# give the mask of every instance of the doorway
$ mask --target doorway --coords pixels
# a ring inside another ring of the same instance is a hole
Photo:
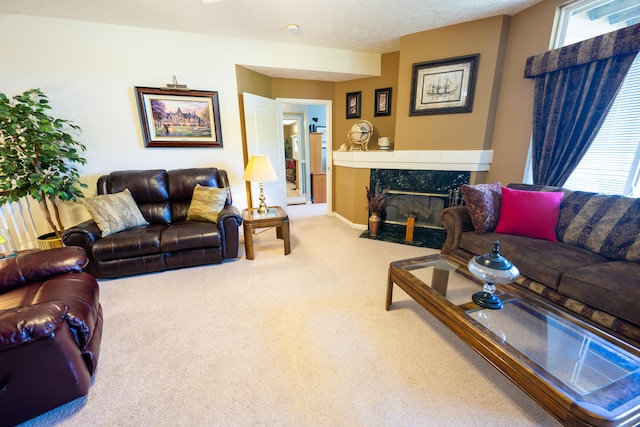
[[[304,204],[312,204],[312,191],[311,176],[309,166],[309,133],[313,125],[314,132],[323,132],[323,162],[326,169],[326,175],[323,179],[326,183],[326,212],[330,213],[332,209],[332,126],[332,100],[285,98],[276,98],[282,103],[283,118],[286,117],[290,120],[296,120],[299,124],[297,141],[300,151],[300,159],[297,165],[296,176],[300,177],[299,186],[300,195],[293,194],[294,200],[300,202],[304,196]],[[291,137],[292,151],[292,159],[295,155],[293,151],[293,144],[297,140]]]
[[[303,113],[283,113],[284,157],[284,161],[286,181],[287,199],[287,205],[294,205],[311,203],[310,186],[307,164],[307,132],[305,132],[306,120],[306,115]]]

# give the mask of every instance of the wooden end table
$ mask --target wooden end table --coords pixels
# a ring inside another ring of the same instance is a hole
[[[246,258],[250,260],[254,260],[253,235],[253,230],[261,228],[276,227],[277,238],[284,240],[284,254],[287,255],[291,253],[290,244],[290,238],[288,214],[279,206],[269,206],[267,214],[259,214],[257,208],[245,209],[242,212]]]

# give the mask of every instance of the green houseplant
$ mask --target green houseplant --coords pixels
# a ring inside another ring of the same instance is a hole
[[[28,196],[37,201],[52,232],[39,238],[60,238],[64,229],[59,210],[58,201],[75,201],[83,196],[81,189],[88,187],[80,179],[77,164],[86,164],[86,159],[81,155],[87,148],[75,139],[73,135],[80,131],[79,127],[70,121],[53,117],[47,113],[51,108],[46,95],[39,89],[31,89],[9,99],[4,93],[0,93],[0,204],[17,201]]]

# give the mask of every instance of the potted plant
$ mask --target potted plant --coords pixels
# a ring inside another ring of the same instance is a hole
[[[382,211],[390,202],[393,196],[388,193],[389,188],[382,189],[382,187],[379,181],[377,181],[374,190],[366,187],[367,207],[370,212],[369,223],[369,231],[371,236],[373,237],[377,236],[381,220],[380,215]]]
[[[37,201],[52,231],[38,239],[60,239],[64,229],[59,212],[58,201],[75,201],[84,196],[80,188],[87,188],[86,184],[80,182],[76,164],[87,164],[82,154],[86,149],[84,145],[74,139],[73,133],[79,132],[80,128],[70,121],[53,117],[47,113],[51,108],[45,94],[39,89],[31,89],[10,99],[4,93],[0,93],[0,204],[17,201],[28,196]],[[56,244],[45,244],[40,247],[52,247]]]

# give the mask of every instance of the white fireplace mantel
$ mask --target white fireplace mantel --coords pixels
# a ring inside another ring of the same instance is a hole
[[[373,151],[333,151],[333,165],[351,168],[386,169],[419,170],[475,171],[488,171],[492,162],[493,150],[404,150],[392,151],[377,150]]]

